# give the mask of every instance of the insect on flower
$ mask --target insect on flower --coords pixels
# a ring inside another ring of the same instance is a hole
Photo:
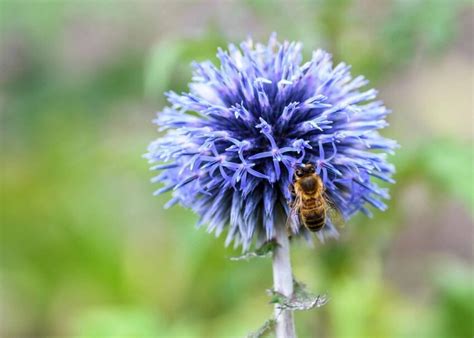
[[[387,190],[379,187],[376,180],[392,182],[393,166],[386,161],[386,156],[397,146],[395,142],[381,136],[377,131],[387,125],[385,118],[389,112],[380,100],[376,100],[377,91],[361,89],[368,83],[362,76],[352,78],[349,66],[343,63],[333,66],[330,54],[320,50],[315,51],[308,62],[303,63],[301,54],[302,44],[297,42],[279,42],[273,34],[267,44],[254,44],[250,39],[242,43],[239,48],[231,44],[226,51],[219,49],[217,55],[220,61],[219,67],[208,61],[193,64],[194,70],[189,92],[178,94],[172,91],[166,94],[170,105],[160,112],[155,122],[166,134],[150,144],[146,156],[153,165],[152,169],[162,172],[152,180],[164,184],[155,194],[173,191],[173,196],[167,206],[179,203],[194,210],[200,217],[199,226],[206,223],[208,231],[219,235],[226,230],[226,244],[242,245],[245,251],[255,242],[261,243],[272,238],[276,227],[283,226],[292,209],[286,202],[293,197],[288,188],[293,181],[294,167],[311,163],[325,190],[326,201],[331,201],[346,220],[357,211],[370,215],[369,205],[381,210],[387,209],[382,200],[389,197]],[[322,240],[327,236],[337,236],[337,232],[332,222],[325,222],[324,228],[316,233]],[[311,232],[304,226],[299,233],[308,236]]]
[[[287,223],[287,228],[290,233],[290,235],[292,231],[299,232],[298,224],[306,227],[309,231],[316,232],[322,230],[326,223],[331,222],[333,224],[336,219],[341,221],[340,214],[335,203],[331,201],[325,192],[325,187],[321,178],[316,172],[314,165],[309,163],[299,166],[295,169],[293,183],[288,186],[293,198],[289,203],[291,207],[291,212],[288,216]],[[292,226],[296,226],[296,230],[292,230]]]

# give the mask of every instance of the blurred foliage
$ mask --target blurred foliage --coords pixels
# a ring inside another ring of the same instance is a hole
[[[153,317],[151,312],[132,310],[112,308],[113,309],[96,310],[95,312],[87,313],[83,318],[76,319],[77,327],[78,337],[96,338],[107,337],[129,337],[133,336],[146,337],[150,337],[157,336],[162,329],[158,324],[157,318]]]
[[[451,262],[445,262],[439,265],[435,271],[433,271],[436,287],[434,296],[438,304],[438,308],[435,314],[440,330],[441,336],[447,337],[451,336],[456,337],[472,337],[474,334],[473,322],[474,324],[474,289],[472,283],[473,273],[464,266],[459,264],[454,264]]]
[[[192,60],[215,59],[216,47],[245,38],[251,29],[256,39],[266,39],[272,30],[282,38],[303,40],[306,54],[321,45],[334,53],[336,61],[344,60],[353,65],[354,73],[363,73],[379,85],[389,84],[394,74],[421,57],[428,63],[451,50],[459,29],[458,21],[468,2],[435,0],[353,2],[349,0],[288,2],[283,0],[197,5],[163,2],[154,7],[151,2],[4,1],[0,3],[1,62],[0,125],[1,143],[0,308],[2,336],[49,336],[108,337],[129,336],[204,337],[243,336],[271,315],[272,307],[264,290],[271,287],[271,269],[268,259],[233,262],[227,259],[240,253],[223,247],[223,241],[193,228],[197,217],[179,207],[166,211],[161,208],[169,196],[153,198],[148,165],[140,156],[156,133],[150,121],[164,103],[164,90],[186,90]],[[296,239],[293,254],[296,275],[312,292],[329,294],[329,303],[320,309],[296,314],[298,330],[301,337],[472,337],[473,296],[472,267],[461,257],[446,251],[425,252],[424,257],[412,257],[417,266],[430,265],[430,275],[400,276],[407,280],[416,278],[429,295],[424,297],[390,278],[387,265],[401,254],[392,250],[412,212],[403,207],[404,199],[414,186],[429,186],[430,196],[426,203],[453,201],[461,210],[451,226],[467,218],[472,224],[473,200],[473,160],[472,143],[444,135],[431,135],[422,143],[400,140],[402,147],[393,158],[398,169],[397,184],[390,187],[393,197],[386,213],[377,212],[372,220],[357,215],[342,231],[341,241],[311,248]],[[205,22],[189,20],[214,8],[226,9],[237,16],[242,10],[246,15],[236,32],[225,29],[232,19],[217,11]],[[442,210],[425,210],[426,223],[442,215]],[[397,140],[400,131],[387,130]]]
[[[400,157],[397,160],[397,169],[402,176],[407,180],[423,180],[432,185],[434,190],[455,196],[462,201],[471,212],[474,212],[474,185],[472,167],[474,160],[474,153],[471,145],[459,141],[448,139],[433,139],[425,144],[421,144],[406,151],[400,153]]]

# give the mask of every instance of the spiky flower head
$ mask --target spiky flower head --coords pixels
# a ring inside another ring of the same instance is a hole
[[[150,144],[146,157],[154,164],[152,170],[162,170],[152,181],[165,184],[156,194],[173,190],[173,197],[166,206],[179,203],[194,210],[200,217],[199,225],[206,224],[208,231],[219,235],[227,228],[226,245],[230,243],[248,250],[253,240],[264,241],[273,237],[275,227],[285,224],[279,218],[290,213],[287,201],[291,198],[289,188],[295,166],[311,162],[323,180],[327,193],[346,219],[358,211],[370,215],[368,204],[380,210],[387,209],[382,200],[388,198],[388,192],[377,185],[373,178],[390,182],[394,167],[386,161],[386,156],[397,146],[394,141],[381,137],[377,130],[388,126],[385,117],[389,112],[380,100],[375,100],[377,93],[374,89],[362,90],[367,83],[363,76],[352,78],[349,66],[343,63],[333,66],[330,54],[321,50],[314,51],[310,62],[302,63],[301,43],[286,41],[280,44],[273,34],[267,44],[254,44],[250,39],[240,44],[240,49],[231,44],[226,51],[218,49],[219,68],[209,61],[193,64],[193,76],[189,93],[167,92],[169,106],[159,113],[155,122],[166,134]],[[334,226],[329,221],[325,228],[326,235],[337,235]]]

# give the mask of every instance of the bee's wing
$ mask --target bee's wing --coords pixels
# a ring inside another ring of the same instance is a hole
[[[294,233],[298,233],[300,224],[299,217],[299,210],[301,206],[301,200],[299,196],[295,196],[295,198],[293,202],[289,213],[287,219],[285,227],[290,230]]]
[[[326,212],[330,219],[333,225],[334,225],[339,228],[343,227],[345,223],[344,217],[343,217],[342,213],[335,202],[325,193],[324,196],[326,202],[327,208]]]

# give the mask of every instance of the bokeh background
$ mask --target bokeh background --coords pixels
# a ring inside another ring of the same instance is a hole
[[[191,76],[190,60],[215,59],[216,48],[248,37],[265,41],[274,30],[281,39],[303,40],[306,58],[313,49],[321,47],[333,53],[336,62],[345,61],[353,65],[353,75],[365,74],[393,112],[383,134],[399,141],[401,147],[391,159],[397,166],[396,185],[392,186],[388,212],[376,212],[373,219],[357,216],[343,228],[341,240],[310,248],[302,242],[293,244],[292,258],[296,276],[314,292],[329,294],[330,302],[321,309],[295,314],[300,337],[473,337],[474,304],[473,253],[474,182],[473,83],[473,7],[470,1],[449,0],[183,1],[80,1],[0,0],[1,233],[0,330],[1,337],[219,337],[242,336],[260,326],[273,312],[264,289],[271,288],[271,265],[268,259],[233,262],[227,258],[240,253],[224,247],[223,241],[193,227],[197,217],[181,207],[161,208],[169,196],[153,197],[152,174],[142,156],[148,143],[158,136],[151,119],[165,105],[164,90],[184,91]]]

